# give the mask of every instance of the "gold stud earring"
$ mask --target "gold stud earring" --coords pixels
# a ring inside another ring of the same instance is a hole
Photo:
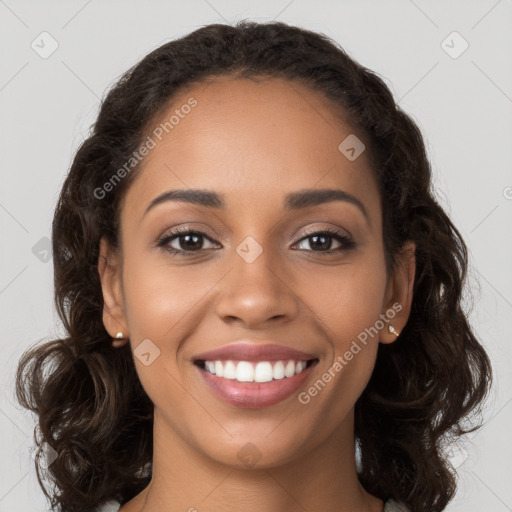
[[[121,347],[126,344],[127,340],[122,332],[118,332],[116,335],[116,336],[112,341],[112,346],[116,348]]]
[[[388,329],[389,333],[394,334],[397,338],[400,334],[400,333],[396,331],[396,330],[392,325],[388,325]]]

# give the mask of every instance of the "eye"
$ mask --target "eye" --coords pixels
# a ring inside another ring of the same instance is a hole
[[[188,228],[176,228],[176,229],[163,235],[157,242],[157,247],[161,247],[165,250],[173,254],[189,254],[193,252],[198,252],[205,249],[203,246],[203,240],[208,240],[211,244],[211,240],[203,231],[195,231]]]
[[[307,240],[311,248],[313,247],[312,252],[319,252],[328,253],[345,251],[354,248],[355,244],[346,234],[339,230],[326,228],[325,230],[310,232],[298,242],[301,243]],[[332,243],[333,238],[339,243],[339,247],[332,249]]]
[[[177,228],[161,236],[157,242],[157,246],[172,254],[181,255],[189,255],[193,253],[198,253],[203,250],[218,247],[206,233],[188,228]],[[332,253],[346,251],[355,247],[356,245],[346,234],[339,230],[326,228],[322,230],[309,232],[295,245],[308,241],[311,249],[299,248],[309,252]],[[339,247],[332,248],[333,238],[339,245]],[[210,242],[210,247],[204,247],[204,241]]]

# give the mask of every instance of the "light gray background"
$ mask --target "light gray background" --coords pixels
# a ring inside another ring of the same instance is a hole
[[[1,353],[0,362],[0,512],[30,512],[48,509],[37,483],[30,454],[34,418],[15,404],[12,385],[16,364],[23,350],[36,341],[57,334],[60,329],[52,306],[53,280],[51,261],[45,262],[45,237],[49,237],[52,214],[60,187],[74,153],[95,118],[100,98],[122,73],[151,50],[169,40],[212,22],[234,22],[242,18],[264,21],[275,19],[321,32],[335,39],[358,61],[383,76],[403,108],[418,122],[426,139],[440,198],[469,246],[472,268],[469,282],[476,300],[470,320],[491,356],[497,381],[485,412],[486,426],[452,454],[460,473],[459,492],[447,511],[503,512],[512,510],[512,443],[509,430],[512,423],[512,331],[509,320],[512,316],[512,171],[512,0],[450,1],[319,1],[293,0],[238,2],[233,0],[149,1],[32,1],[0,0],[0,126],[1,156],[0,219],[1,233],[0,274]],[[58,42],[58,50],[45,60],[30,47],[45,30]],[[456,30],[470,45],[457,59],[445,52],[449,44],[452,54],[461,48],[462,41],[450,37],[442,47],[442,42]]]

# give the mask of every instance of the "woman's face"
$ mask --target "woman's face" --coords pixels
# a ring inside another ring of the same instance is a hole
[[[390,342],[395,338],[386,330],[389,322],[399,331],[407,320],[413,275],[386,274],[382,234],[381,201],[361,136],[337,116],[332,102],[304,86],[278,79],[259,81],[223,77],[208,83],[195,84],[180,93],[146,140],[148,150],[142,169],[129,188],[121,206],[121,252],[114,253],[102,242],[102,254],[109,257],[109,266],[100,270],[105,298],[104,324],[112,335],[121,330],[128,334],[139,379],[155,406],[155,424],[170,444],[178,440],[190,450],[225,464],[243,466],[246,456],[257,458],[259,467],[279,465],[313,449],[338,431],[351,437],[354,404],[365,388],[373,368],[379,341]],[[200,358],[205,352],[236,345],[232,351]],[[265,344],[302,352],[286,354],[271,346],[267,352],[257,351]],[[228,378],[208,373],[208,369],[227,372]],[[173,235],[175,228],[195,233]],[[312,362],[301,372],[301,359]],[[337,195],[319,194],[323,190],[337,191]],[[191,195],[196,191],[208,192],[208,196]],[[160,124],[174,117],[164,130]],[[329,234],[324,230],[336,230],[341,236]],[[315,193],[309,200],[300,194]],[[182,196],[170,197],[178,189]]]

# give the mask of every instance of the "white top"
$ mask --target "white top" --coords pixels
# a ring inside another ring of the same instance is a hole
[[[120,503],[114,500],[110,500],[101,504],[92,511],[94,512],[118,512],[120,508]]]
[[[388,500],[385,504],[383,512],[409,512],[409,509],[402,504],[397,502],[393,500]]]
[[[121,506],[120,503],[114,500],[110,500],[106,502],[105,502],[94,509],[93,512],[118,512]]]
[[[94,512],[118,512],[121,506],[120,503],[114,500],[110,500],[97,507]],[[393,500],[388,500],[385,504],[383,512],[409,512],[409,510],[403,505]]]

